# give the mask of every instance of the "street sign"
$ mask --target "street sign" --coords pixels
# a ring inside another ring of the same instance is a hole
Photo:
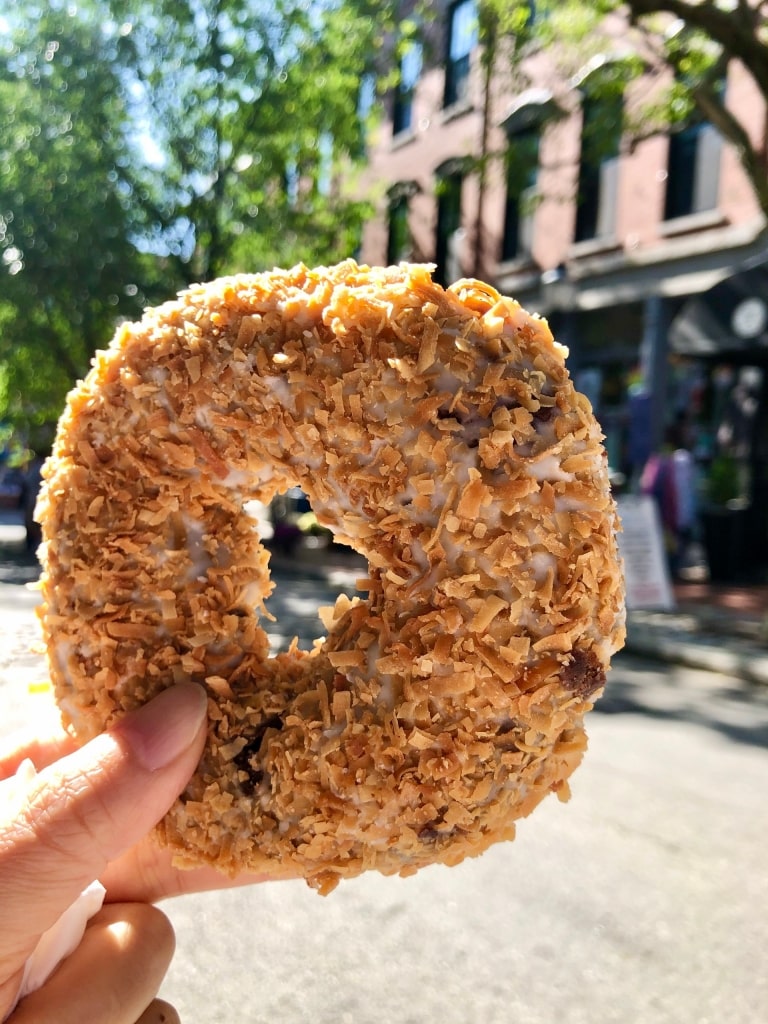
[[[663,535],[657,507],[652,497],[644,495],[628,495],[617,498],[618,510],[623,529],[619,536],[619,549],[624,562],[627,608],[670,610],[674,607],[674,598],[668,566],[664,548]]]

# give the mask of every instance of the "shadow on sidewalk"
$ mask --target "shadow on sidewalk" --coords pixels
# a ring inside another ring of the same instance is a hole
[[[768,708],[764,687],[747,681],[675,665],[657,669],[650,667],[645,660],[623,652],[617,656],[603,696],[596,702],[594,710],[605,715],[636,714],[671,723],[684,722],[713,730],[734,742],[768,749]]]

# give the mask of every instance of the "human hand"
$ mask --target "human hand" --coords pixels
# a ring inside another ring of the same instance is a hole
[[[131,1024],[178,1020],[174,1010],[153,1000],[172,956],[174,943],[170,922],[154,907],[130,901],[152,899],[195,888],[210,887],[211,877],[192,879],[185,885],[176,881],[168,856],[151,858],[145,838],[186,784],[200,758],[205,736],[205,695],[200,687],[186,685],[167,690],[145,707],[121,719],[114,728],[76,751],[64,734],[20,744],[0,762],[0,848],[0,1021],[15,1002],[26,961],[42,936],[90,883],[100,877],[107,888],[107,904],[91,921],[80,944],[41,988],[27,996],[9,1018],[9,1024],[82,1024]],[[42,770],[22,799],[16,799],[9,777],[28,755]]]

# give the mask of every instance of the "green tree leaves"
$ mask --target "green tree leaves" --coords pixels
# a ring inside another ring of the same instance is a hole
[[[278,263],[326,262],[348,253],[365,209],[345,194],[343,169],[363,153],[356,103],[360,83],[378,48],[389,5],[356,2],[308,4],[302,0],[164,0],[145,4],[115,0],[112,5],[117,20],[129,28],[121,36],[122,59],[136,100],[163,159],[141,167],[146,193],[155,202],[151,217],[156,248],[174,261],[185,279],[208,279],[236,269],[258,270]]]
[[[56,420],[66,392],[86,371],[93,351],[107,342],[118,320],[196,280],[299,262],[333,262],[354,252],[369,205],[352,193],[354,164],[365,150],[357,103],[361,81],[376,61],[395,4],[345,0],[85,0],[80,6],[24,7],[0,22],[0,419],[25,429]]]
[[[126,156],[120,132],[121,115],[120,92],[105,40],[97,26],[75,22],[66,12],[40,11],[33,25],[23,26],[4,40],[0,78],[0,419],[38,424],[56,417],[70,384],[86,371],[93,348],[107,336],[117,316],[134,314],[140,303],[141,260],[129,239],[133,226],[124,197],[129,188],[121,172]]]

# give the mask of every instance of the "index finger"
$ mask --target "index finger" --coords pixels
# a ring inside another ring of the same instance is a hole
[[[75,738],[71,735],[59,724],[51,721],[46,729],[33,731],[28,729],[12,734],[3,742],[6,749],[0,753],[0,780],[6,779],[15,774],[24,760],[31,760],[38,772],[77,749],[79,745]]]

